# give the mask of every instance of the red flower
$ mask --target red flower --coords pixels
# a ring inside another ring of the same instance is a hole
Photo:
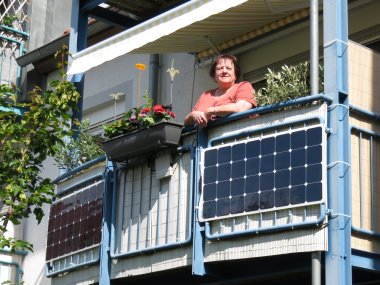
[[[145,128],[157,123],[162,122],[169,121],[177,116],[172,110],[172,105],[167,106],[159,104],[152,106],[150,102],[149,102],[139,108],[133,108],[125,114],[123,120],[117,121],[111,124],[110,131],[105,135],[110,138],[114,137],[118,135],[128,133],[140,128]]]
[[[143,114],[149,113],[151,110],[151,108],[150,107],[146,107],[142,109],[141,112]]]
[[[155,105],[153,108],[153,111],[156,113],[161,114],[166,112],[167,111],[163,106],[158,104],[159,105]]]

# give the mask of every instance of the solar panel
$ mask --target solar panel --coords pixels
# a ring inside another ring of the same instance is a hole
[[[221,218],[228,216],[241,215],[256,211],[260,211],[320,202],[323,198],[322,184],[323,146],[323,127],[319,125],[275,134],[259,138],[207,148],[202,151],[202,180],[201,219],[206,220]]]
[[[46,257],[47,261],[61,257],[96,245],[101,242],[101,232],[102,216],[103,198],[104,180],[73,193],[58,200],[51,206],[49,218]]]

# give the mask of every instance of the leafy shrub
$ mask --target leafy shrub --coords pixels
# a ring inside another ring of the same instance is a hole
[[[78,134],[77,139],[71,136],[64,142],[56,145],[57,152],[56,150],[55,160],[60,168],[68,171],[73,169],[81,165],[86,162],[90,161],[99,157],[104,154],[100,141],[98,140],[91,134],[90,129],[91,122],[88,119],[81,122],[75,122],[78,126]]]
[[[17,101],[17,96],[14,89],[6,85],[0,85],[0,197],[2,212],[0,216],[0,248],[21,249],[32,250],[32,244],[22,240],[18,240],[12,237],[8,238],[3,234],[7,231],[8,222],[18,225],[22,219],[33,214],[39,224],[44,216],[43,205],[51,203],[54,196],[54,185],[50,179],[40,176],[43,168],[43,163],[49,156],[54,157],[56,150],[53,146],[71,134],[71,113],[76,107],[80,95],[73,84],[67,81],[62,68],[61,73],[62,79],[49,82],[48,90],[43,90],[37,86],[31,93],[31,101],[27,103],[21,103]],[[59,53],[63,59],[68,47],[64,47]],[[16,110],[23,110],[20,115]]]
[[[265,76],[267,86],[259,89],[256,95],[259,106],[283,102],[293,99],[306,96],[311,93],[310,80],[310,62],[304,62],[293,66],[283,65],[280,71],[278,73],[268,68],[268,72]],[[323,90],[323,68],[320,64],[319,69],[320,69],[319,90]]]
[[[16,91],[13,87],[4,84],[0,85],[0,229],[0,248],[8,248],[12,251],[19,249],[25,249],[33,251],[33,244],[26,241],[6,236],[7,227],[10,222],[16,225],[23,219],[34,215],[39,224],[44,216],[44,205],[52,203],[55,196],[54,185],[50,178],[42,178],[43,163],[49,157],[54,157],[62,155],[62,146],[65,146],[66,138],[70,138],[73,134],[71,113],[77,108],[77,103],[80,95],[73,84],[66,80],[65,67],[67,63],[65,59],[68,54],[68,46],[63,46],[61,50],[56,53],[55,57],[60,56],[60,62],[56,65],[60,70],[61,79],[49,81],[47,90],[43,90],[37,86],[30,93],[30,102],[18,102]],[[80,155],[78,164],[83,160],[83,154],[97,155],[99,150],[94,144],[88,133],[89,122],[85,122],[80,126],[79,139],[75,143]],[[71,164],[77,158],[71,156]]]

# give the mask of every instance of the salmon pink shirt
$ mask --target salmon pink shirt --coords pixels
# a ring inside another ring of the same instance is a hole
[[[252,108],[257,106],[254,89],[250,83],[243,81],[245,82],[236,83],[224,94],[220,96],[214,96],[217,89],[208,90],[201,95],[194,107],[192,111],[200,111],[205,112],[208,107],[212,107],[224,105],[231,103],[235,103],[240,100],[246,101],[252,104]]]

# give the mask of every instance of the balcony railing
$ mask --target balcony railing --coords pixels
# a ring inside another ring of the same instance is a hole
[[[201,272],[205,262],[235,258],[241,258],[289,253],[300,251],[327,251],[327,226],[329,218],[335,218],[337,214],[330,211],[327,200],[327,172],[336,165],[327,165],[328,138],[330,131],[328,126],[329,98],[322,95],[314,95],[274,105],[261,107],[220,119],[207,128],[199,130],[188,128],[183,131],[181,142],[177,149],[164,150],[153,155],[113,165],[113,176],[102,185],[106,185],[112,181],[113,185],[111,206],[103,206],[103,218],[108,213],[112,214],[110,232],[110,258],[120,261],[154,253],[164,258],[166,250],[183,250],[191,253],[191,261],[195,274]],[[353,232],[377,237],[376,200],[377,193],[374,180],[370,180],[370,201],[368,195],[353,193],[353,200],[361,196],[359,223],[354,222]],[[48,276],[54,275],[99,262],[100,255],[98,246],[95,259],[76,261],[91,248],[84,247],[78,251],[49,261]],[[374,156],[373,140],[378,138],[377,133],[352,126],[352,133],[359,136],[360,146],[366,138],[370,150],[367,156],[360,155],[361,159]],[[71,181],[59,187],[62,198],[79,191],[94,177],[91,175],[79,182]],[[264,151],[258,156],[248,156],[247,152],[253,149],[246,146],[260,143],[264,148],[273,143],[275,151],[271,153]],[[302,141],[301,145],[296,144],[288,149],[275,148],[281,137],[293,137],[295,142]],[[250,158],[263,165],[256,178],[264,185],[254,184],[254,174],[251,169]],[[282,188],[275,181],[283,181],[276,175],[283,170],[289,174],[290,184]],[[226,180],[209,170],[215,165],[217,170],[224,163],[228,173]],[[226,161],[218,161],[219,157],[213,158],[212,153],[220,153],[221,157],[227,148],[231,158]],[[376,162],[370,160],[369,175],[374,179]],[[369,200],[372,219],[368,225],[365,210]],[[268,181],[259,176],[274,177],[274,184],[265,189]],[[218,188],[225,181],[229,186],[229,195],[223,194],[224,188]],[[215,197],[204,197],[210,194],[209,185],[217,188]],[[290,165],[285,167],[278,157],[285,157]],[[286,247],[282,245],[282,240],[293,240],[292,244]],[[246,251],[229,252],[240,246]],[[246,245],[243,241],[256,246],[247,250]],[[301,184],[293,183],[291,179],[302,179]],[[245,149],[245,156],[239,157],[239,150]],[[245,184],[234,184],[236,180],[243,180]],[[261,198],[252,203],[254,195]],[[298,106],[289,110],[281,110],[291,106]],[[269,234],[271,238],[258,238]],[[224,199],[229,203],[218,203]],[[244,170],[244,176],[238,172]],[[300,103],[307,106],[299,107]]]
[[[15,87],[15,90],[19,90],[21,82],[21,67],[16,63],[16,58],[24,54],[26,50],[25,50],[24,46],[25,42],[28,37],[28,34],[8,26],[0,25],[0,83]]]
[[[193,166],[194,148],[191,146],[179,148],[177,153],[164,153],[160,156],[173,156],[171,162],[167,162],[168,174],[164,177],[157,178],[154,161],[149,159],[134,165],[126,165],[120,164],[116,169],[114,179],[115,183],[113,201],[113,220],[114,227],[111,233],[111,258],[118,258],[181,246],[191,241],[193,210],[193,199],[192,184],[194,173]]]

